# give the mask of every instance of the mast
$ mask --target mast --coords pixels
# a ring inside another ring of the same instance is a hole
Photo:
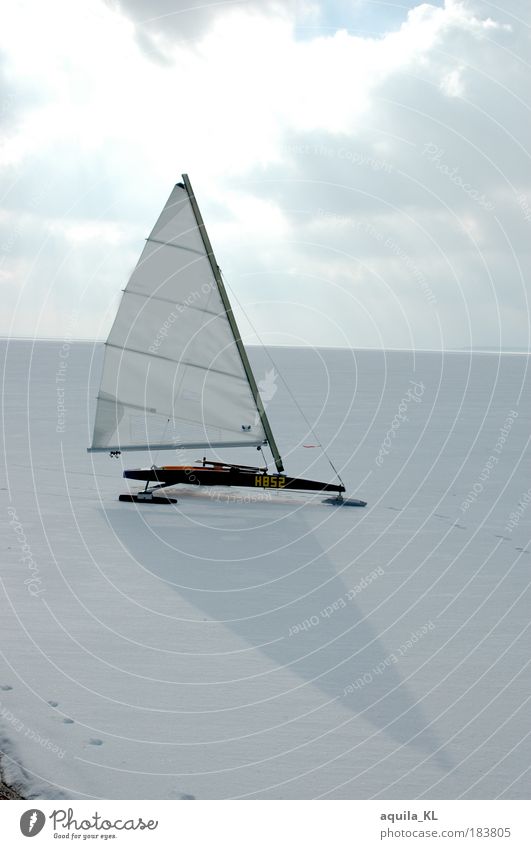
[[[187,174],[183,174],[182,179],[190,201],[191,205],[222,301],[235,341],[240,358],[256,405],[257,411],[269,444],[277,470],[280,474],[284,469],[282,459],[271,429],[259,392],[241,337],[213,250],[212,246]]]

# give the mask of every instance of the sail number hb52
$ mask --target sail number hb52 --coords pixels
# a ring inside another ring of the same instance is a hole
[[[286,476],[270,475],[255,475],[255,479],[254,486],[264,488],[284,488],[286,485]]]

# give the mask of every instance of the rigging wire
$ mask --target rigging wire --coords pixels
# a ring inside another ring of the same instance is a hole
[[[225,287],[230,290],[232,298],[238,305],[260,343],[272,365],[279,375],[288,393],[306,424],[309,430],[317,442],[322,452],[342,486],[346,488],[343,480],[339,472],[329,456],[318,435],[308,418],[301,407],[290,387],[264,343],[260,335],[231,286],[227,282],[220,268],[219,271],[223,280]]]
[[[169,425],[171,420],[172,419],[168,418],[161,438],[161,442],[164,442],[168,428]],[[156,468],[157,466],[158,457],[161,449],[157,449],[156,453],[153,459],[153,464],[151,468]]]
[[[266,471],[268,470],[269,463],[268,462],[265,456],[262,446],[260,444],[259,449],[260,451],[264,462]]]

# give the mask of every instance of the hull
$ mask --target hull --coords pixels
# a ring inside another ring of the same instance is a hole
[[[292,477],[282,474],[269,474],[265,469],[216,463],[210,463],[209,465],[195,466],[167,466],[152,468],[125,470],[123,474],[124,478],[142,481],[161,487],[168,487],[180,484],[203,486],[231,486],[281,490],[289,490],[344,493],[345,489],[342,485]]]

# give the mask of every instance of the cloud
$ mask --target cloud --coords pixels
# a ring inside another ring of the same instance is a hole
[[[144,0],[108,0],[107,4],[109,8],[121,12],[134,22],[136,35],[141,46],[152,59],[164,61],[171,52],[176,41],[187,42],[199,38],[206,33],[218,19],[231,15],[233,11],[245,13],[259,11],[263,14],[290,19],[298,14],[304,18],[314,10],[313,4],[298,0],[240,0],[213,0],[209,2],[202,0],[156,0],[147,6]]]
[[[143,3],[52,0],[45,8],[35,2],[11,5],[4,19],[2,76],[7,90],[1,104],[0,172],[8,232],[23,227],[18,247],[2,252],[3,288],[12,301],[22,285],[30,302],[38,301],[61,264],[61,250],[80,259],[69,267],[69,285],[58,300],[53,320],[39,319],[39,333],[56,333],[62,316],[81,295],[87,299],[82,333],[100,336],[100,315],[126,281],[126,274],[171,187],[183,170],[189,171],[222,266],[255,325],[269,341],[286,341],[296,325],[307,343],[432,347],[498,343],[525,346],[529,337],[524,269],[529,259],[529,185],[526,54],[527,21],[478,1],[412,5],[402,22],[381,15],[376,33],[357,33],[354,14],[366,14],[367,3],[355,4],[341,27],[345,7],[336,3],[332,27],[330,5],[289,3],[151,4],[147,20]],[[117,258],[90,296],[86,285],[108,250]],[[16,311],[16,331],[28,336],[35,330],[34,311]]]

